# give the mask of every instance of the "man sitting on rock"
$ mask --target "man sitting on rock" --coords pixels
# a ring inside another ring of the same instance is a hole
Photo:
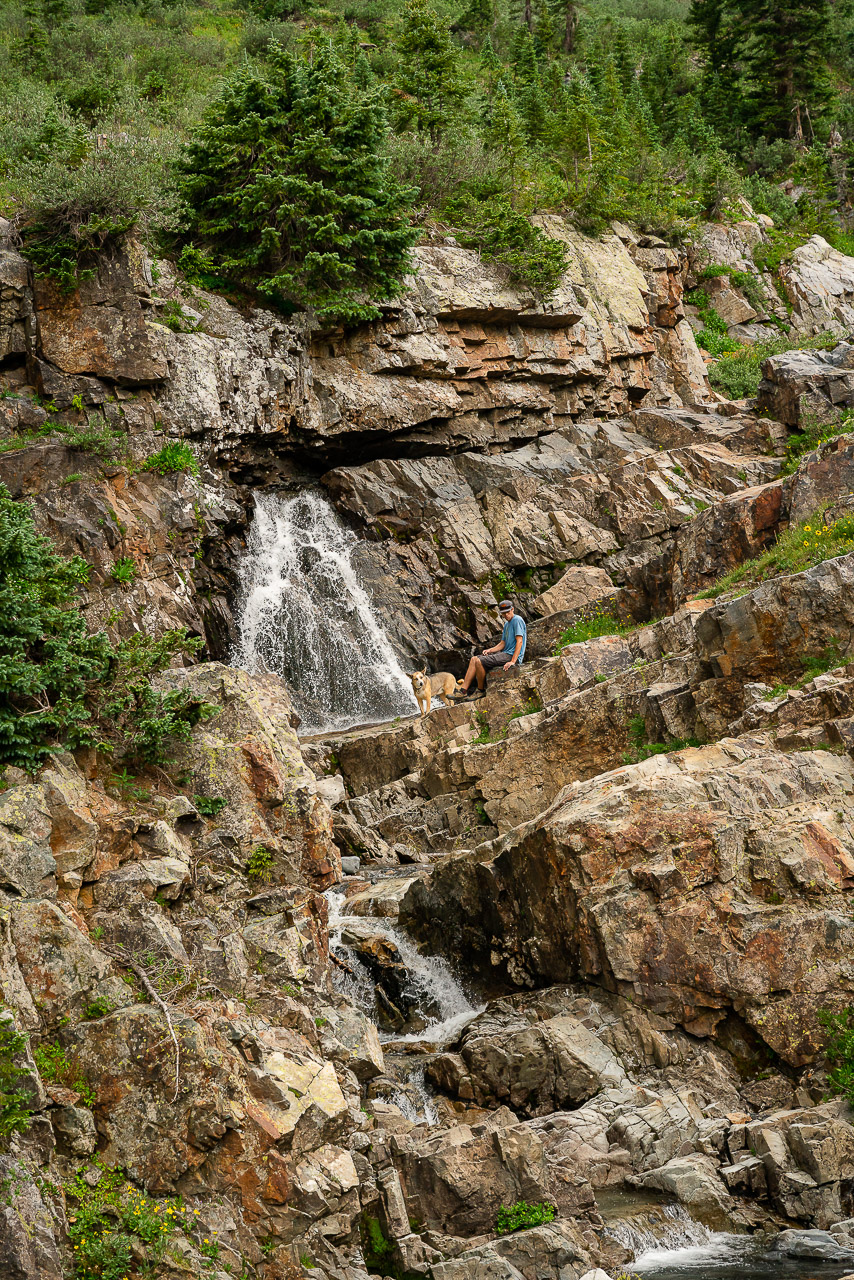
[[[526,622],[515,612],[512,602],[503,599],[497,607],[504,624],[500,643],[483,651],[481,655],[472,657],[457,696],[461,699],[484,696],[487,671],[502,668],[505,672],[516,666],[520,666],[524,658],[527,636]],[[477,692],[470,691],[473,679],[477,681]]]

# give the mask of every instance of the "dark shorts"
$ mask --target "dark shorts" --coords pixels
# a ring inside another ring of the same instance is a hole
[[[509,653],[503,652],[483,655],[480,656],[480,660],[485,670],[488,671],[498,668],[502,668],[508,662],[512,661],[513,654]]]

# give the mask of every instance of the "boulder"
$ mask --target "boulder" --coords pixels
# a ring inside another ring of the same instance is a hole
[[[608,574],[603,570],[583,565],[574,565],[567,570],[556,584],[531,601],[531,607],[540,616],[571,610],[575,610],[618,594],[618,590],[613,584]]]

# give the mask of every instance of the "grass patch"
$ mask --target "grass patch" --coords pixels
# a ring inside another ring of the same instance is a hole
[[[248,876],[260,878],[266,880],[270,879],[274,860],[274,852],[262,843],[254,847],[245,865],[245,871]]]
[[[508,716],[508,723],[513,720],[537,713],[543,709],[540,699],[535,695],[521,705],[513,709]]]
[[[558,656],[566,646],[602,636],[626,634],[635,628],[630,624],[621,622],[611,613],[606,610],[597,608],[596,612],[589,617],[578,620],[563,632],[558,640],[554,649],[554,655]]]
[[[722,576],[716,583],[697,594],[697,599],[715,599],[740,587],[742,595],[762,581],[782,575],[801,572],[827,559],[847,554],[854,549],[854,516],[845,516],[828,525],[823,522],[820,516],[815,516],[781,534],[774,545],[759,556],[746,561]]]
[[[703,745],[698,738],[676,739],[666,743],[658,742],[652,743],[647,740],[645,720],[640,714],[630,718],[628,725],[629,748],[622,756],[624,763],[629,764],[637,763],[653,756],[671,753],[689,747],[698,747]]]
[[[41,1077],[48,1082],[56,1083],[81,1095],[84,1106],[91,1108],[95,1105],[96,1098],[89,1084],[83,1075],[76,1058],[70,1057],[64,1048],[58,1043],[45,1042],[35,1047],[33,1055]]]
[[[825,334],[811,339],[782,337],[752,344],[744,344],[734,339],[727,339],[728,346],[717,351],[706,350],[719,357],[718,363],[710,366],[707,372],[713,387],[733,400],[753,397],[757,395],[761,378],[761,364],[770,357],[793,350],[825,350],[834,348],[841,340],[836,334]],[[697,334],[697,342],[702,345],[702,334]]]

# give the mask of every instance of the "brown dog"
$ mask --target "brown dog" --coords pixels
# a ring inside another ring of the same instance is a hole
[[[411,676],[412,685],[422,718],[430,712],[432,697],[439,696],[446,707],[452,705],[451,696],[455,691],[458,682],[454,676],[447,672],[443,672],[427,675],[426,669],[414,672]]]

